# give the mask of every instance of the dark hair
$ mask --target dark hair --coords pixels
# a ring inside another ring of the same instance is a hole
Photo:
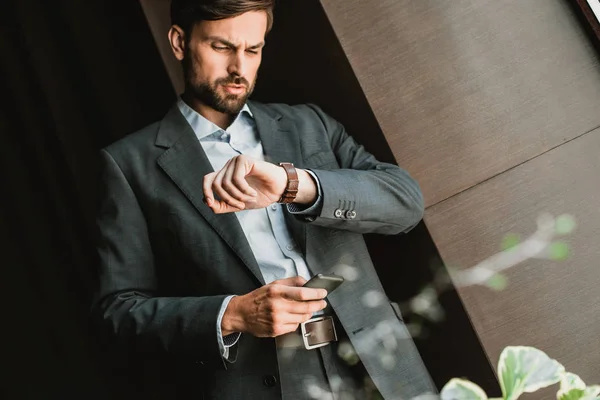
[[[254,11],[265,11],[267,14],[267,33],[271,30],[273,22],[273,10],[275,0],[172,0],[170,9],[172,25],[178,25],[187,35],[191,31],[194,25],[202,21],[211,21],[235,17],[247,12]]]

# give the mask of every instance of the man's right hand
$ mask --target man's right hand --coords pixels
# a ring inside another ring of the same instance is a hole
[[[232,298],[223,316],[222,323],[222,332],[224,336],[236,332],[249,333],[257,337],[276,337],[296,330],[301,323],[311,318],[314,312],[324,309],[327,305],[324,299],[328,292],[323,289],[306,288],[301,286],[307,281],[303,278],[298,276],[296,277],[279,280],[273,282],[242,296],[237,296]]]

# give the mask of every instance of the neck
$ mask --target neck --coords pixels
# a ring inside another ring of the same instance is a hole
[[[234,120],[235,116],[227,113],[223,113],[218,111],[211,107],[203,103],[187,92],[185,92],[181,96],[185,103],[189,105],[193,109],[205,118],[216,125],[220,128],[224,130],[228,128]]]

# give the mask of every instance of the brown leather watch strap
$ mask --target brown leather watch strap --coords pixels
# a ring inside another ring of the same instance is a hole
[[[287,184],[285,189],[278,203],[292,203],[295,199],[298,191],[299,181],[297,171],[292,163],[283,162],[279,164],[286,171],[287,177]]]

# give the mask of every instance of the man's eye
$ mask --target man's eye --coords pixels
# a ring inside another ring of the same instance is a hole
[[[224,46],[220,46],[212,45],[213,49],[220,51],[223,51],[228,49],[229,48]]]
[[[258,50],[245,50],[249,53],[254,54],[258,54]]]

